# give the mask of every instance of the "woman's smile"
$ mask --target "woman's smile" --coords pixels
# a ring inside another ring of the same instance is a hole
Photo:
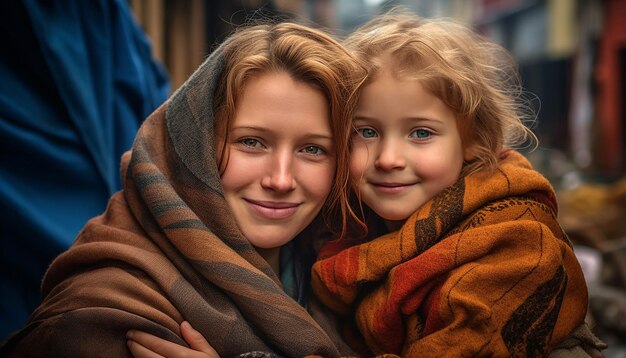
[[[260,201],[248,199],[243,199],[247,202],[254,213],[263,218],[273,220],[281,220],[289,218],[295,214],[299,207],[301,203],[291,202]]]

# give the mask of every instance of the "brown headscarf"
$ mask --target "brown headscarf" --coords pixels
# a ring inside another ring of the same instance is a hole
[[[186,344],[180,337],[179,324],[187,319],[224,358],[251,351],[273,352],[287,356],[307,355],[338,356],[339,352],[334,343],[308,312],[285,293],[276,274],[242,235],[224,198],[216,161],[212,100],[218,78],[224,67],[223,52],[228,41],[213,53],[178,91],[146,120],[140,129],[132,148],[122,159],[123,190],[112,197],[105,212],[88,222],[71,248],[56,259],[48,270],[42,288],[44,301],[36,310],[25,327],[10,338],[0,350],[2,356],[103,356],[120,357],[129,355],[124,334],[130,329],[140,329],[180,344]]]

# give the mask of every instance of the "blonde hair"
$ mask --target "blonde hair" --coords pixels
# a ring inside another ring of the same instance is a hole
[[[471,146],[475,158],[464,164],[462,176],[475,171],[495,168],[503,147],[514,147],[529,141],[536,144],[536,137],[524,123],[534,119],[533,111],[525,99],[515,61],[505,49],[481,36],[464,26],[447,19],[423,19],[402,10],[395,9],[366,23],[346,39],[345,45],[359,57],[367,61],[370,80],[375,77],[382,67],[390,67],[398,78],[419,80],[426,89],[439,98],[456,113],[464,148]]]
[[[365,67],[334,38],[322,31],[294,23],[279,23],[275,24],[260,24],[239,29],[229,38],[224,50],[224,68],[214,98],[214,111],[217,119],[216,132],[220,138],[227,138],[235,113],[236,105],[244,90],[246,84],[250,79],[265,73],[284,71],[294,79],[313,86],[321,91],[327,99],[329,107],[329,122],[332,132],[335,146],[336,170],[333,185],[322,211],[324,217],[334,222],[339,213],[341,224],[341,235],[345,234],[348,215],[356,218],[348,203],[349,163],[349,140],[351,133],[351,119],[356,103],[355,95],[359,86],[364,82],[366,75]],[[223,170],[224,160],[223,156],[218,164]]]

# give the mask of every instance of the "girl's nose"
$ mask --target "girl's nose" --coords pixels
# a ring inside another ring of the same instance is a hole
[[[296,185],[292,165],[292,154],[288,151],[277,151],[272,155],[271,163],[268,167],[265,175],[261,180],[261,184],[263,188],[279,192],[288,192],[295,189]]]
[[[389,171],[399,169],[403,169],[406,164],[403,153],[401,151],[401,147],[396,143],[392,140],[387,140],[381,142],[379,151],[375,160],[374,164],[377,169],[385,171]]]

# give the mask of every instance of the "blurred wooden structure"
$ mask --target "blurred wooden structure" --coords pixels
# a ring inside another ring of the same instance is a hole
[[[129,0],[136,18],[152,41],[154,56],[164,64],[170,74],[172,90],[178,88],[197,67],[203,60],[207,53],[208,47],[206,37],[205,8],[205,0],[176,1],[158,0]]]
[[[287,14],[296,14],[303,9],[304,0],[283,0],[279,1],[263,0],[128,0],[137,20],[153,43],[154,56],[164,64],[170,74],[172,91],[176,90],[202,62],[213,48],[219,43],[237,26],[257,18],[271,18],[276,16],[291,17]]]

